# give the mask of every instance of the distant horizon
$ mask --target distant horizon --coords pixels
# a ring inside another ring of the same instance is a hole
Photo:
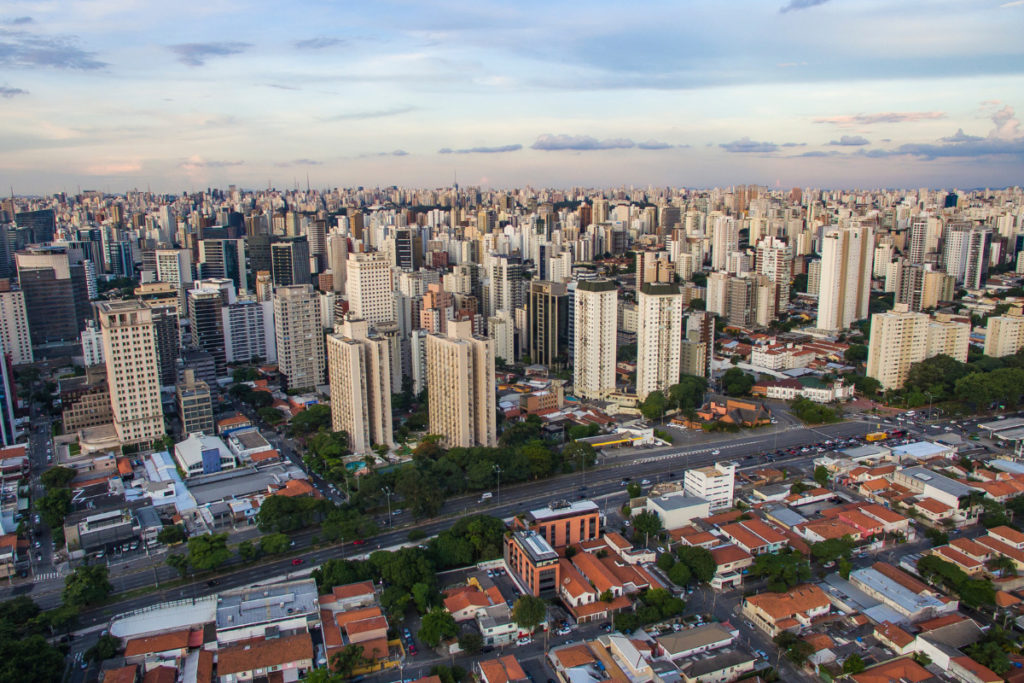
[[[461,185],[483,187],[632,186],[715,187],[741,179],[769,187],[1006,187],[1024,180],[1024,132],[1016,110],[1024,106],[1024,48],[1017,30],[1024,20],[1024,2],[1001,0],[955,3],[948,0],[733,0],[726,9],[712,0],[684,3],[650,0],[638,6],[604,1],[498,3],[482,1],[352,3],[182,0],[172,5],[95,0],[49,5],[27,0],[8,0],[0,14],[0,186],[46,196],[82,185],[113,193],[149,186],[164,194],[174,187],[304,185],[307,171],[312,185],[433,187],[457,174]]]

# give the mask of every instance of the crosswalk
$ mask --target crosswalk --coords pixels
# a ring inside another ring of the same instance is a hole
[[[57,572],[46,572],[44,573],[38,573],[34,574],[35,580],[40,581],[56,579],[60,577],[60,574]]]

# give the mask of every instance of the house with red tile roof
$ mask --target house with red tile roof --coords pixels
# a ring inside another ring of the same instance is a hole
[[[767,592],[745,597],[742,604],[742,611],[753,624],[773,637],[785,629],[797,631],[809,626],[813,619],[829,614],[831,606],[829,598],[818,586],[811,584],[804,584],[784,593],[775,593]]]
[[[514,654],[509,654],[492,659],[479,661],[474,664],[474,672],[480,683],[523,683],[529,680]]]

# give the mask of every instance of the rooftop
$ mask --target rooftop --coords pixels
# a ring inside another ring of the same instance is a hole
[[[898,472],[903,476],[908,477],[920,482],[925,485],[933,487],[945,493],[959,498],[968,496],[974,489],[967,485],[944,476],[926,468],[917,466],[902,469]]]
[[[597,504],[588,500],[581,500],[583,501],[565,502],[559,503],[553,502],[546,507],[532,510],[527,514],[527,518],[531,521],[543,522],[566,517],[599,512],[599,508]]]
[[[853,571],[850,576],[852,581],[885,596],[908,613],[912,613],[932,608],[941,608],[944,604],[941,600],[931,595],[917,593],[888,576],[873,567],[869,567]]]
[[[216,615],[217,630],[223,630],[276,621],[316,613],[318,609],[316,582],[310,579],[265,586],[232,590],[222,592],[219,597]]]

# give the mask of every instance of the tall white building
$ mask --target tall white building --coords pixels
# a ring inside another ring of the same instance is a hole
[[[256,356],[268,362],[277,361],[276,338],[273,301],[260,301],[250,298],[244,298],[221,308],[226,363],[247,362]]]
[[[944,255],[947,273],[955,278],[957,283],[968,289],[980,289],[987,275],[991,237],[991,230],[965,225],[955,225],[950,227],[946,235]]]
[[[687,495],[704,499],[710,504],[711,511],[726,509],[733,506],[735,473],[737,466],[734,462],[718,462],[713,465],[686,470],[684,478],[684,491]]]
[[[639,400],[644,401],[648,394],[656,390],[664,390],[680,381],[680,358],[682,331],[682,296],[678,285],[662,283],[645,283],[639,291],[637,305],[638,312],[637,333],[637,377],[636,392]]]
[[[275,289],[273,301],[275,332],[279,371],[286,377],[288,389],[307,389],[323,383],[325,367],[324,335],[319,298],[310,284],[279,287]]]
[[[440,435],[445,445],[451,447],[496,446],[496,406],[493,346],[491,340],[473,336],[471,321],[451,321],[447,327],[447,335],[429,334],[426,339],[428,408],[430,433]]]
[[[610,280],[591,280],[577,282],[574,297],[574,370],[573,379],[574,393],[581,398],[600,399],[615,391],[615,385],[618,294],[616,283]]]
[[[396,318],[394,304],[394,290],[391,267],[386,254],[378,252],[350,254],[347,261],[347,282],[346,289],[349,301],[349,310],[354,316],[365,320],[372,324],[394,321]]]
[[[824,235],[823,240],[819,292],[817,327],[822,330],[837,331],[848,328],[855,320],[866,318],[869,312],[872,260],[874,249],[872,228],[864,226],[851,226],[831,230]]]
[[[33,348],[28,323],[24,294],[21,290],[16,288],[12,289],[7,280],[0,280],[0,328],[0,341],[5,352],[10,355],[12,364],[16,366],[34,362]]]
[[[332,427],[334,431],[345,431],[349,436],[349,445],[354,453],[369,453],[374,445],[382,444],[389,447],[393,444],[389,347],[387,340],[371,335],[368,322],[348,317],[341,323],[339,332],[327,336],[328,373],[331,392]]]
[[[766,276],[771,282],[777,286],[776,301],[776,310],[782,310],[788,307],[790,283],[792,276],[792,265],[793,255],[791,247],[781,240],[771,237],[766,237],[759,242],[757,246],[756,268],[758,273]]]
[[[985,355],[993,357],[1000,357],[1014,354],[1024,346],[1024,317],[1021,313],[1021,308],[1010,311],[1007,315],[991,317],[988,319],[985,337],[984,351]]]
[[[81,333],[81,341],[83,357],[83,363],[85,367],[89,367],[97,365],[101,365],[105,363],[103,344],[103,336],[100,329],[93,320],[88,320],[85,327]]]
[[[114,427],[121,443],[126,444],[151,441],[163,436],[165,431],[160,393],[159,366],[157,357],[156,338],[151,309],[140,301],[103,301],[96,305],[103,342]]]
[[[156,267],[156,281],[171,283],[180,288],[189,288],[193,281],[191,251],[186,249],[156,249],[155,253]]]
[[[711,265],[713,270],[722,270],[727,269],[730,254],[739,249],[740,225],[733,217],[721,215],[710,216],[712,237],[711,254]]]

